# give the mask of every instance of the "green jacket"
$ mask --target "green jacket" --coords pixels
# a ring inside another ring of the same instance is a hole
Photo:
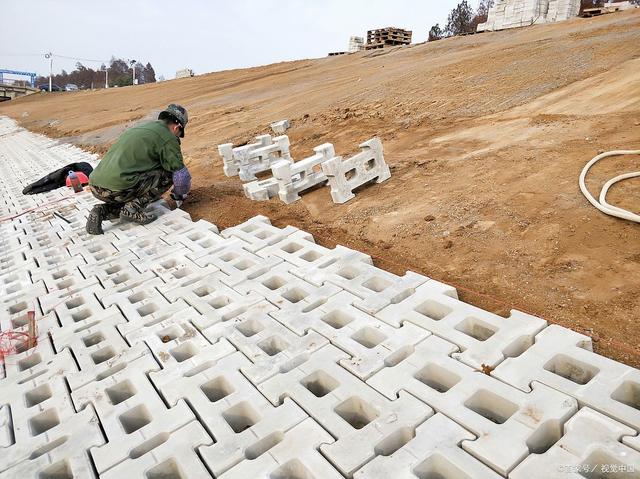
[[[89,177],[90,184],[118,192],[133,187],[138,181],[138,174],[152,170],[162,169],[172,172],[182,169],[184,165],[179,140],[173,135],[162,121],[154,121],[130,129],[123,133],[111,147]]]

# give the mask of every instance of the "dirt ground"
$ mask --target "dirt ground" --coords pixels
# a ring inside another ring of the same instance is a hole
[[[640,367],[640,226],[603,215],[585,201],[578,188],[578,176],[585,163],[599,152],[617,149],[640,149],[640,10],[589,19],[576,19],[558,24],[449,39],[429,44],[215,73],[188,79],[103,91],[38,94],[0,105],[0,114],[11,116],[28,128],[103,152],[124,128],[153,116],[170,101],[186,105],[191,116],[182,148],[194,178],[194,192],[184,207],[195,219],[205,218],[223,228],[263,213],[279,226],[293,224],[314,234],[318,243],[329,246],[339,243],[371,254],[379,266],[397,273],[410,269],[458,287],[462,300],[505,315],[517,308],[592,336],[598,353]],[[311,155],[314,146],[331,141],[342,156],[358,151],[357,144],[375,135],[381,136],[393,176],[388,182],[364,188],[355,199],[343,205],[332,204],[328,188],[317,189],[288,207],[279,201],[253,202],[243,197],[239,178],[225,178],[216,145],[227,142],[243,143],[268,130],[268,123],[288,117],[294,159]],[[640,156],[608,160],[595,168],[588,182],[594,192],[606,180],[622,172],[640,170]],[[640,181],[630,180],[612,190],[609,201],[635,211],[640,211]]]

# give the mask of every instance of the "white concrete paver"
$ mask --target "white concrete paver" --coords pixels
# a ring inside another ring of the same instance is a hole
[[[22,188],[45,173],[74,161],[97,161],[93,155],[17,127],[13,121],[0,117],[0,345],[14,350],[0,361],[0,477],[71,477],[222,478],[443,477],[638,477],[640,448],[640,371],[592,353],[589,338],[516,311],[504,319],[458,300],[456,289],[412,272],[399,277],[376,267],[368,255],[340,246],[330,249],[318,244],[310,234],[293,227],[275,227],[263,216],[222,231],[207,221],[192,222],[186,211],[170,210],[162,200],[150,206],[160,218],[145,227],[117,221],[104,223],[105,234],[96,238],[83,231],[88,211],[96,202],[89,192],[74,194],[64,188],[43,195],[23,196]],[[264,139],[238,153],[247,177],[289,150]],[[24,337],[8,341],[7,334],[27,332],[29,311],[35,311],[39,344],[30,350]],[[363,168],[375,166],[375,152],[366,152],[357,159]],[[228,171],[239,175],[232,148]],[[495,368],[489,376],[479,370]]]

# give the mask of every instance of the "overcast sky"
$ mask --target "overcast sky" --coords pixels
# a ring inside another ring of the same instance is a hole
[[[326,56],[329,51],[346,51],[350,35],[365,36],[368,29],[392,26],[413,30],[413,42],[425,41],[431,25],[445,22],[448,13],[459,0],[208,0],[29,0],[1,0],[2,24],[0,31],[0,68],[33,71],[41,75],[48,75],[49,64],[42,54],[49,51],[59,55],[84,59],[109,60],[112,56],[152,63],[157,73],[168,79],[173,78],[177,69],[188,67],[199,73],[266,64],[282,61]],[[54,72],[73,70],[76,60],[54,58]],[[97,69],[101,64],[84,61],[84,65]]]

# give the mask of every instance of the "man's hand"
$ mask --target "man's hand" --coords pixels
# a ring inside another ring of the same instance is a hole
[[[172,191],[169,196],[175,201],[178,208],[180,208],[184,201],[186,200],[187,196],[186,194],[182,195],[179,195]]]

